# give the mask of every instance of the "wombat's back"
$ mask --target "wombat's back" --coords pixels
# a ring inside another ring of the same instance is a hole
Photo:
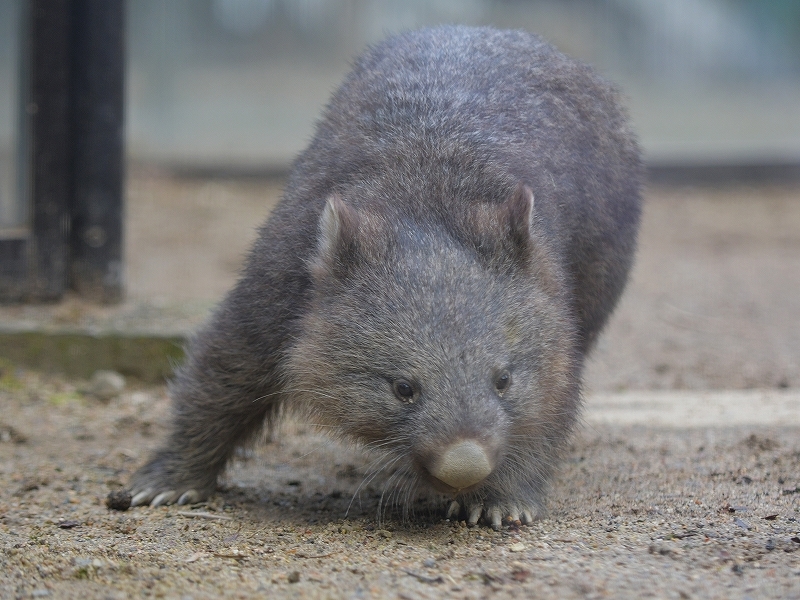
[[[328,105],[311,144],[295,165],[278,218],[286,214],[296,225],[302,220],[306,251],[312,252],[316,241],[316,225],[326,197],[332,192],[368,184],[367,193],[347,195],[356,210],[361,202],[385,202],[385,211],[400,218],[457,218],[466,202],[503,202],[520,181],[532,188],[537,212],[550,236],[550,244],[573,279],[575,304],[585,351],[590,347],[622,291],[632,259],[639,217],[641,165],[638,148],[614,88],[588,67],[560,53],[538,37],[527,32],[448,26],[411,32],[390,39],[370,49],[358,61]],[[270,240],[281,233],[272,228],[267,234]]]

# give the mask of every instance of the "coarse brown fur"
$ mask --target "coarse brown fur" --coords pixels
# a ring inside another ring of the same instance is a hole
[[[334,433],[385,453],[384,464],[411,493],[417,484],[444,485],[429,473],[442,449],[461,439],[476,440],[493,468],[488,477],[467,489],[450,490],[470,515],[531,516],[541,512],[548,482],[580,411],[580,378],[583,362],[623,290],[634,252],[639,218],[641,165],[638,148],[613,88],[592,71],[527,32],[462,27],[442,27],[401,34],[370,49],[358,61],[328,105],[309,147],[296,161],[282,200],[262,229],[239,282],[191,344],[188,358],[172,382],[173,431],[161,449],[134,475],[131,485],[138,503],[189,502],[209,495],[236,446],[248,441],[285,406],[303,410]],[[413,395],[398,394],[398,383],[407,384]]]

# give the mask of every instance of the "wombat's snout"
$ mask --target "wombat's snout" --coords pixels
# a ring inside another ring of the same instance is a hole
[[[429,473],[438,480],[454,490],[459,491],[479,483],[491,473],[494,467],[493,463],[484,447],[476,441],[467,439],[451,444],[443,452],[429,469]]]

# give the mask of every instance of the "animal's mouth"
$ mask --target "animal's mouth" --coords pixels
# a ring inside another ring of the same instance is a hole
[[[464,493],[470,492],[482,486],[483,480],[467,487],[460,488],[456,488],[436,478],[426,471],[424,471],[425,480],[429,483],[428,484],[438,492],[454,497],[454,498]]]

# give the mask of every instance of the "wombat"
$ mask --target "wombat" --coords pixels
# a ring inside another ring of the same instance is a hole
[[[328,104],[310,144],[294,163],[283,197],[259,233],[240,280],[191,343],[186,361],[171,383],[172,421],[169,439],[132,478],[133,504],[193,503],[208,496],[234,451],[287,409],[302,411],[326,430],[381,453],[408,491],[422,484],[451,496],[449,515],[462,511],[472,526],[482,518],[497,529],[505,518],[527,522],[542,514],[546,491],[559,457],[580,414],[582,365],[622,292],[634,254],[640,211],[641,156],[614,88],[586,66],[562,54],[533,34],[449,25],[402,34],[374,46],[361,57]]]

